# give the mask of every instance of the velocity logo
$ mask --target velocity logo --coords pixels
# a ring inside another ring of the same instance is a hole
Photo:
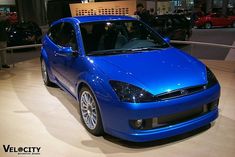
[[[9,145],[3,145],[3,148],[6,153],[17,153],[19,155],[40,155],[40,153],[41,147],[16,147]]]

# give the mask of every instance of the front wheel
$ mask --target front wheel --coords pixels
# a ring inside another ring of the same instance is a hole
[[[88,131],[92,134],[96,136],[99,136],[103,134],[103,127],[101,118],[99,109],[95,98],[93,94],[89,88],[87,87],[83,87],[80,92],[79,95],[80,113],[83,124]]]

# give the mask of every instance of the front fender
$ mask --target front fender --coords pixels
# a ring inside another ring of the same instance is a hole
[[[80,75],[78,80],[79,80],[77,84],[77,94],[76,98],[79,102],[79,90],[80,90],[82,85],[85,85],[89,87],[95,97],[100,112],[104,130],[106,130],[107,123],[107,119],[106,117],[107,113],[107,108],[108,108],[111,106],[107,107],[106,104],[108,103],[103,103],[104,101],[108,101],[113,100],[116,98],[115,95],[113,95],[111,91],[112,89],[108,81],[104,81],[107,79],[102,78],[100,75],[93,73],[92,74],[88,72],[86,73],[82,73],[84,74]],[[111,105],[110,103],[109,105]]]

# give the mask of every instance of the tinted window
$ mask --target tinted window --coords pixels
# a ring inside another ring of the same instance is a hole
[[[73,50],[77,50],[77,46],[76,37],[75,31],[73,27],[70,23],[65,22],[53,26],[49,31],[48,36],[58,45],[65,47],[72,47]]]
[[[58,44],[60,29],[61,31],[61,23],[57,24],[53,26],[49,29],[48,34],[47,34],[50,39],[56,44]]]
[[[159,35],[154,32],[144,24],[138,21],[110,21],[108,22],[101,22],[89,23],[81,24],[80,27],[82,35],[84,47],[87,55],[102,53],[107,52],[114,53],[112,52],[119,51],[120,53],[124,53],[128,52],[127,50],[151,47],[160,48],[164,48],[169,46]]]

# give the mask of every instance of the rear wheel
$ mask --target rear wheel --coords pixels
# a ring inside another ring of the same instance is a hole
[[[212,28],[212,24],[210,22],[206,22],[208,23],[205,23],[205,28],[207,29],[211,29]]]
[[[103,127],[101,118],[99,108],[97,104],[96,100],[93,94],[89,88],[85,86],[80,90],[79,95],[80,113],[83,124],[88,131],[92,134],[96,136],[99,136],[103,134]]]
[[[46,86],[53,86],[54,85],[50,80],[48,74],[48,72],[46,64],[43,58],[41,61],[41,70],[43,81]]]

